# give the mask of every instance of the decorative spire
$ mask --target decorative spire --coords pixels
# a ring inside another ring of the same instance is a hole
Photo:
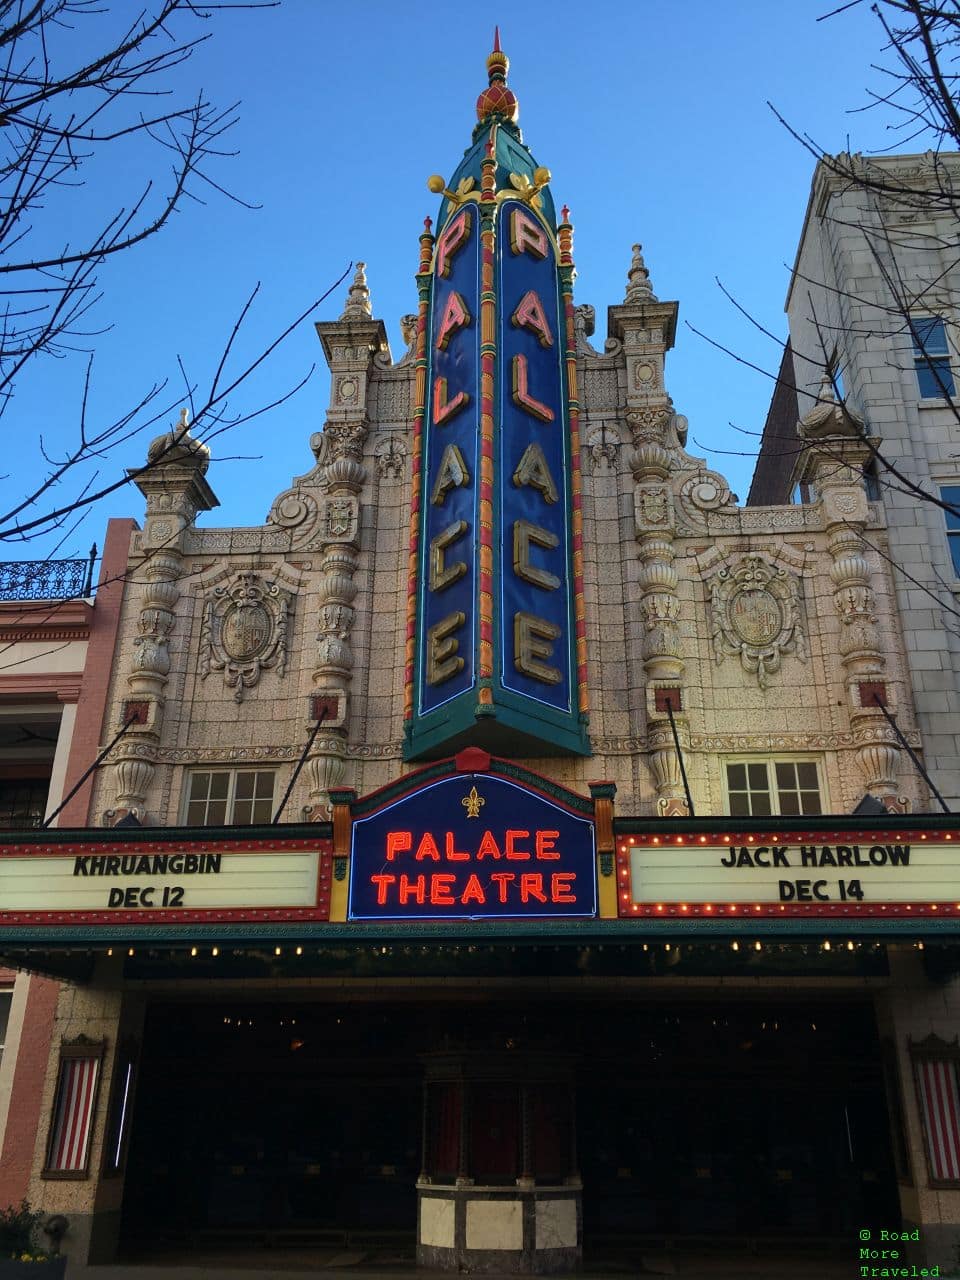
[[[372,310],[365,272],[365,262],[357,261],[354,279],[349,287],[346,304],[340,319],[345,320],[356,319],[364,320],[372,318]]]
[[[814,406],[798,423],[798,432],[802,437],[813,439],[831,436],[843,436],[864,437],[864,421],[860,414],[847,403],[837,401],[830,369],[825,368]]]
[[[517,122],[519,114],[518,100],[506,83],[506,78],[509,67],[509,60],[500,47],[499,27],[495,27],[494,49],[487,59],[489,87],[480,94],[477,101],[477,116],[479,121],[483,122],[490,118],[499,117],[513,124]]]
[[[649,272],[646,267],[642,254],[640,244],[635,244],[632,248],[632,259],[630,268],[628,272],[628,282],[624,302],[628,305],[641,305],[645,303],[658,301],[650,283]]]

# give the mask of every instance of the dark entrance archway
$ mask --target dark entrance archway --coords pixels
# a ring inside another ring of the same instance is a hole
[[[557,1045],[577,1058],[577,1147],[582,1178],[585,1250],[608,1238],[702,1236],[849,1238],[853,1227],[895,1224],[899,1216],[874,1017],[866,1002],[666,998],[665,993],[598,991],[590,998],[561,996],[544,989],[521,1000],[476,990],[445,996],[435,990],[414,1000],[329,1003],[302,998],[271,1002],[223,997],[204,1003],[156,1003],[148,1010],[125,1188],[122,1234],[128,1251],[170,1243],[281,1243],[352,1231],[415,1240],[417,1178],[421,1169],[423,1053],[453,1044],[544,1049]]]

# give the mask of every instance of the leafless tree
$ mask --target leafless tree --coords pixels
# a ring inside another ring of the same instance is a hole
[[[880,55],[871,68],[876,83],[855,113],[861,126],[882,127],[885,145],[833,155],[771,103],[775,116],[828,176],[833,188],[849,197],[820,214],[834,236],[853,231],[872,258],[870,275],[882,288],[861,296],[848,279],[838,283],[795,270],[793,289],[806,305],[808,342],[793,347],[778,371],[755,367],[786,393],[803,392],[824,379],[821,398],[844,401],[845,352],[876,337],[893,346],[903,360],[923,368],[931,390],[960,424],[960,399],[954,394],[941,347],[933,345],[931,320],[953,325],[957,300],[952,295],[960,269],[960,148],[960,71],[960,0],[875,0],[869,5],[877,21]],[[870,455],[874,482],[890,493],[933,506],[960,520],[960,508],[942,499],[937,488],[884,448],[883,429],[863,424],[863,442]],[[804,446],[790,427],[763,444],[780,452],[784,475],[789,475]],[[910,579],[954,617],[959,617],[951,590],[934,576],[927,584]],[[852,0],[824,14],[820,21],[834,23],[867,0]],[[782,340],[751,315],[728,293],[735,307],[782,351]],[[750,364],[728,343],[700,334],[742,363]],[[895,156],[906,152],[921,153],[915,162],[900,164]]]
[[[201,43],[212,37],[223,10],[272,8],[273,2],[199,3],[195,0],[145,0],[145,8],[115,0],[0,0],[0,425],[8,442],[30,436],[18,422],[14,390],[19,376],[45,358],[80,354],[87,367],[72,441],[56,455],[42,443],[44,476],[25,493],[21,474],[5,477],[10,498],[0,501],[0,542],[19,543],[72,525],[73,516],[129,481],[115,455],[133,436],[168,424],[185,399],[191,406],[191,434],[205,441],[273,406],[231,408],[230,396],[323,299],[312,300],[282,333],[271,338],[253,358],[237,358],[238,338],[260,286],[253,288],[223,346],[222,358],[206,382],[192,380],[181,367],[175,390],[162,375],[131,404],[116,407],[105,422],[90,407],[96,331],[104,327],[100,276],[103,266],[161,232],[177,209],[210,193],[237,201],[216,176],[238,108],[213,104],[200,92],[180,98],[181,68]],[[98,176],[123,174],[131,143],[152,174],[104,215],[97,191]]]

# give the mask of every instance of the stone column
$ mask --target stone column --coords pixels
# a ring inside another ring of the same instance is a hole
[[[680,608],[679,579],[674,563],[675,518],[671,474],[679,447],[673,406],[664,386],[664,358],[674,339],[678,304],[657,300],[639,246],[635,244],[623,306],[611,308],[611,335],[622,342],[627,382],[627,420],[633,447],[629,458],[634,480],[635,531],[641,565],[639,576],[642,633],[639,639],[646,678],[646,714],[649,755],[660,816],[683,816],[688,810],[667,705],[671,707],[680,744],[690,741],[682,687],[685,667],[679,625]]]
[[[383,322],[373,319],[364,265],[359,262],[340,320],[316,324],[331,373],[331,401],[324,430],[311,441],[317,455],[326,492],[320,525],[321,575],[318,584],[318,625],[316,657],[313,674],[314,695],[313,720],[324,711],[324,723],[308,759],[309,803],[304,814],[313,819],[325,819],[330,811],[329,790],[342,785],[346,771],[346,752],[349,727],[349,692],[355,664],[349,637],[355,620],[354,602],[358,589],[354,579],[360,560],[360,495],[367,473],[361,459],[369,430],[368,397],[373,358],[388,347]]]
[[[870,456],[862,422],[847,405],[836,402],[830,380],[825,377],[817,404],[797,426],[805,447],[800,463],[804,478],[810,482],[821,503],[832,563],[829,571],[834,587],[834,606],[841,625],[839,651],[845,675],[849,721],[856,748],[856,759],[866,790],[875,795],[890,811],[904,811],[907,801],[899,795],[900,747],[875,698],[894,712],[895,694],[886,678],[887,663],[877,625],[877,617],[864,536],[869,514],[862,478],[864,465]]]
[[[130,719],[133,723],[114,751],[115,798],[107,816],[114,822],[128,812],[144,822],[149,790],[155,771],[156,754],[162,735],[165,692],[171,664],[170,643],[184,568],[184,538],[199,512],[219,505],[204,476],[209,465],[209,449],[189,435],[187,411],[183,410],[178,426],[155,439],[148,448],[146,468],[128,473],[147,499],[146,520],[142,541],[145,558],[137,574],[143,581],[139,603],[138,630],[126,680],[128,695],[121,704],[118,723],[107,727],[111,734]]]

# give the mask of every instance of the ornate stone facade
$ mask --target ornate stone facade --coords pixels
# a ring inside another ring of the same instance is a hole
[[[667,393],[663,365],[674,336],[676,305],[658,300],[638,248],[634,250],[624,303],[610,309],[611,328],[602,353],[592,347],[593,308],[576,308],[574,332],[582,397],[584,578],[592,759],[534,759],[532,766],[582,790],[593,777],[616,781],[618,808],[670,816],[689,811],[681,761],[698,815],[724,810],[727,760],[791,758],[816,762],[824,810],[850,811],[868,789],[890,808],[926,806],[926,797],[869,691],[879,686],[909,741],[917,742],[880,523],[862,491],[863,445],[826,396],[800,426],[798,440],[819,500],[803,507],[739,508],[725,479],[686,451],[687,424]],[[127,592],[112,723],[120,724],[126,701],[146,702],[149,714],[116,749],[111,787],[101,795],[99,810],[174,822],[192,765],[273,766],[279,797],[313,729],[318,729],[290,803],[290,815],[326,816],[330,789],[347,783],[367,792],[400,772],[405,595],[412,459],[409,423],[395,415],[412,401],[415,361],[392,363],[382,323],[373,318],[365,274],[359,267],[341,319],[316,326],[332,373],[326,426],[309,440],[315,464],[274,501],[262,528],[196,530],[192,517],[214,501],[204,479],[207,457],[179,428],[150,447],[170,457],[138,481],[147,498],[147,523],[131,564],[138,587]]]

